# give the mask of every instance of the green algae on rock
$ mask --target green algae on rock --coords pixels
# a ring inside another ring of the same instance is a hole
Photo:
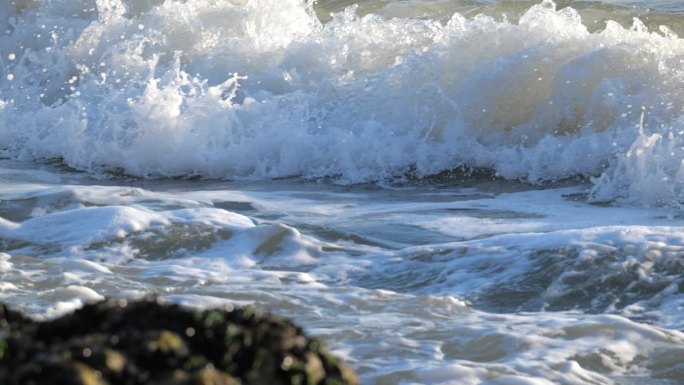
[[[348,367],[329,352],[320,340],[307,337],[299,327],[284,319],[258,311],[254,308],[195,310],[160,303],[155,297],[140,301],[108,300],[90,305],[57,319],[44,322],[35,322],[0,304],[0,384],[15,385],[144,385],[250,385],[255,384],[292,385],[359,385],[356,376]]]

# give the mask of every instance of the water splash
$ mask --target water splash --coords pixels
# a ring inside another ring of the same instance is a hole
[[[2,7],[4,33],[0,44],[0,132],[0,153],[23,160],[59,158],[72,167],[93,172],[114,172],[146,177],[197,176],[211,178],[334,177],[343,183],[374,181],[409,174],[420,177],[463,166],[490,169],[502,177],[539,183],[576,176],[595,177],[594,199],[677,205],[682,199],[681,148],[678,133],[682,124],[684,43],[668,27],[654,33],[636,18],[630,28],[608,19],[603,29],[589,28],[578,11],[546,0],[527,9],[519,19],[455,13],[448,17],[393,17],[392,7],[361,15],[354,6],[333,14],[331,20],[321,24],[311,3],[296,1],[160,1],[84,0],[78,3],[62,1],[15,2]],[[641,131],[637,128],[641,114],[645,115]],[[634,171],[634,163],[643,164],[642,171]]]

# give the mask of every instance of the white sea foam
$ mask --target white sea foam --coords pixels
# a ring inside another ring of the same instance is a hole
[[[2,6],[6,34],[0,37],[2,75],[13,74],[13,80],[0,82],[0,146],[5,154],[24,159],[59,157],[73,167],[92,171],[115,170],[146,177],[188,175],[221,178],[304,176],[311,177],[334,176],[345,183],[378,180],[407,173],[422,176],[465,165],[494,169],[502,177],[540,182],[578,175],[597,177],[591,198],[602,201],[618,199],[645,204],[678,204],[682,199],[682,129],[684,41],[670,32],[650,31],[637,19],[631,27],[608,21],[604,28],[591,33],[573,8],[558,9],[550,0],[533,6],[517,20],[456,14],[446,19],[396,17],[392,10],[357,17],[353,7],[334,15],[330,21],[321,25],[310,5],[300,1],[156,1],[89,0],[78,4],[67,1],[42,1]]]
[[[684,42],[657,22],[664,18],[681,24],[680,16],[649,13],[643,21],[624,22],[625,9],[577,1],[579,12],[550,3],[507,2],[509,20],[484,5],[446,1],[365,2],[345,10],[333,7],[350,1],[323,1],[316,7],[294,0],[144,0],[36,0],[0,3],[0,156],[28,160],[59,158],[88,174],[0,159],[0,299],[34,316],[53,317],[104,296],[133,299],[152,291],[172,302],[202,307],[252,304],[291,318],[323,338],[358,371],[364,384],[628,384],[673,385],[681,381],[684,338],[684,219],[677,207],[682,200]],[[442,188],[441,182],[379,188],[264,179],[289,176],[328,177],[343,183],[374,181],[404,175],[426,176],[463,165],[493,169],[502,177],[544,183],[540,188],[498,180],[479,183],[477,177]],[[105,171],[150,177],[197,176],[251,181],[146,180],[94,180],[88,176]],[[576,175],[593,179],[559,185],[546,182]],[[618,200],[650,208],[601,204]],[[327,6],[338,10],[329,17],[320,13]],[[472,6],[492,16],[475,16]]]
[[[0,253],[0,273],[5,273],[9,272],[12,268],[12,263],[8,261],[10,261],[12,257],[8,254],[4,253]]]
[[[104,300],[103,296],[87,286],[69,285],[67,286],[58,288],[42,293],[40,300],[46,300],[52,304],[42,316],[46,318],[51,318],[71,312],[81,307],[86,303]]]
[[[650,370],[655,377],[677,376],[677,364],[670,362],[659,368],[657,362],[663,354],[681,354],[682,333],[663,330],[649,325],[639,324],[618,316],[590,315],[575,313],[546,313],[494,314],[473,310],[463,306],[447,306],[448,297],[429,297],[435,302],[430,305],[422,295],[415,297],[386,292],[381,296],[375,292],[347,292],[343,304],[363,303],[367,306],[354,312],[363,314],[360,320],[363,328],[336,335],[332,333],[327,338],[340,339],[342,353],[364,372],[373,373],[367,377],[361,376],[365,383],[443,384],[563,384],[571,385],[627,383],[627,378],[634,378],[645,383],[658,383],[658,379],[639,378]],[[348,320],[343,307],[340,318],[341,324]],[[364,298],[357,302],[354,297]],[[443,307],[436,306],[439,301]]]
[[[0,217],[0,245],[8,251],[0,256],[0,298],[33,315],[51,318],[106,296],[131,299],[153,291],[170,302],[201,307],[253,305],[291,318],[325,340],[359,372],[363,383],[432,384],[619,384],[638,383],[674,385],[666,378],[682,379],[679,366],[683,343],[682,292],[683,220],[677,210],[666,208],[601,207],[570,199],[588,191],[583,186],[530,190],[528,186],[498,181],[491,191],[479,186],[440,188],[433,186],[381,189],[283,181],[245,184],[215,181],[132,181],[129,186],[64,184],[61,180],[86,181],[64,171],[55,177],[6,160],[0,162],[0,175],[14,182],[0,185]]]

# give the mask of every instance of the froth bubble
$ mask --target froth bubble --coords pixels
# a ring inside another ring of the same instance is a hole
[[[15,60],[16,59],[16,55],[15,53],[11,53],[8,55],[8,59],[11,61]]]
[[[8,74],[7,74],[6,78],[8,81],[12,81],[14,78],[14,74],[10,73]]]

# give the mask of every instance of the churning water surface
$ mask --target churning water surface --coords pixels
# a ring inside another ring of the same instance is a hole
[[[672,385],[684,383],[684,138],[684,5],[674,1],[444,1],[156,0],[25,0],[0,3],[0,300],[37,317],[53,317],[105,296],[132,298],[156,291],[168,301],[207,308],[225,303],[252,304],[292,318],[350,362],[365,384],[630,384]]]

